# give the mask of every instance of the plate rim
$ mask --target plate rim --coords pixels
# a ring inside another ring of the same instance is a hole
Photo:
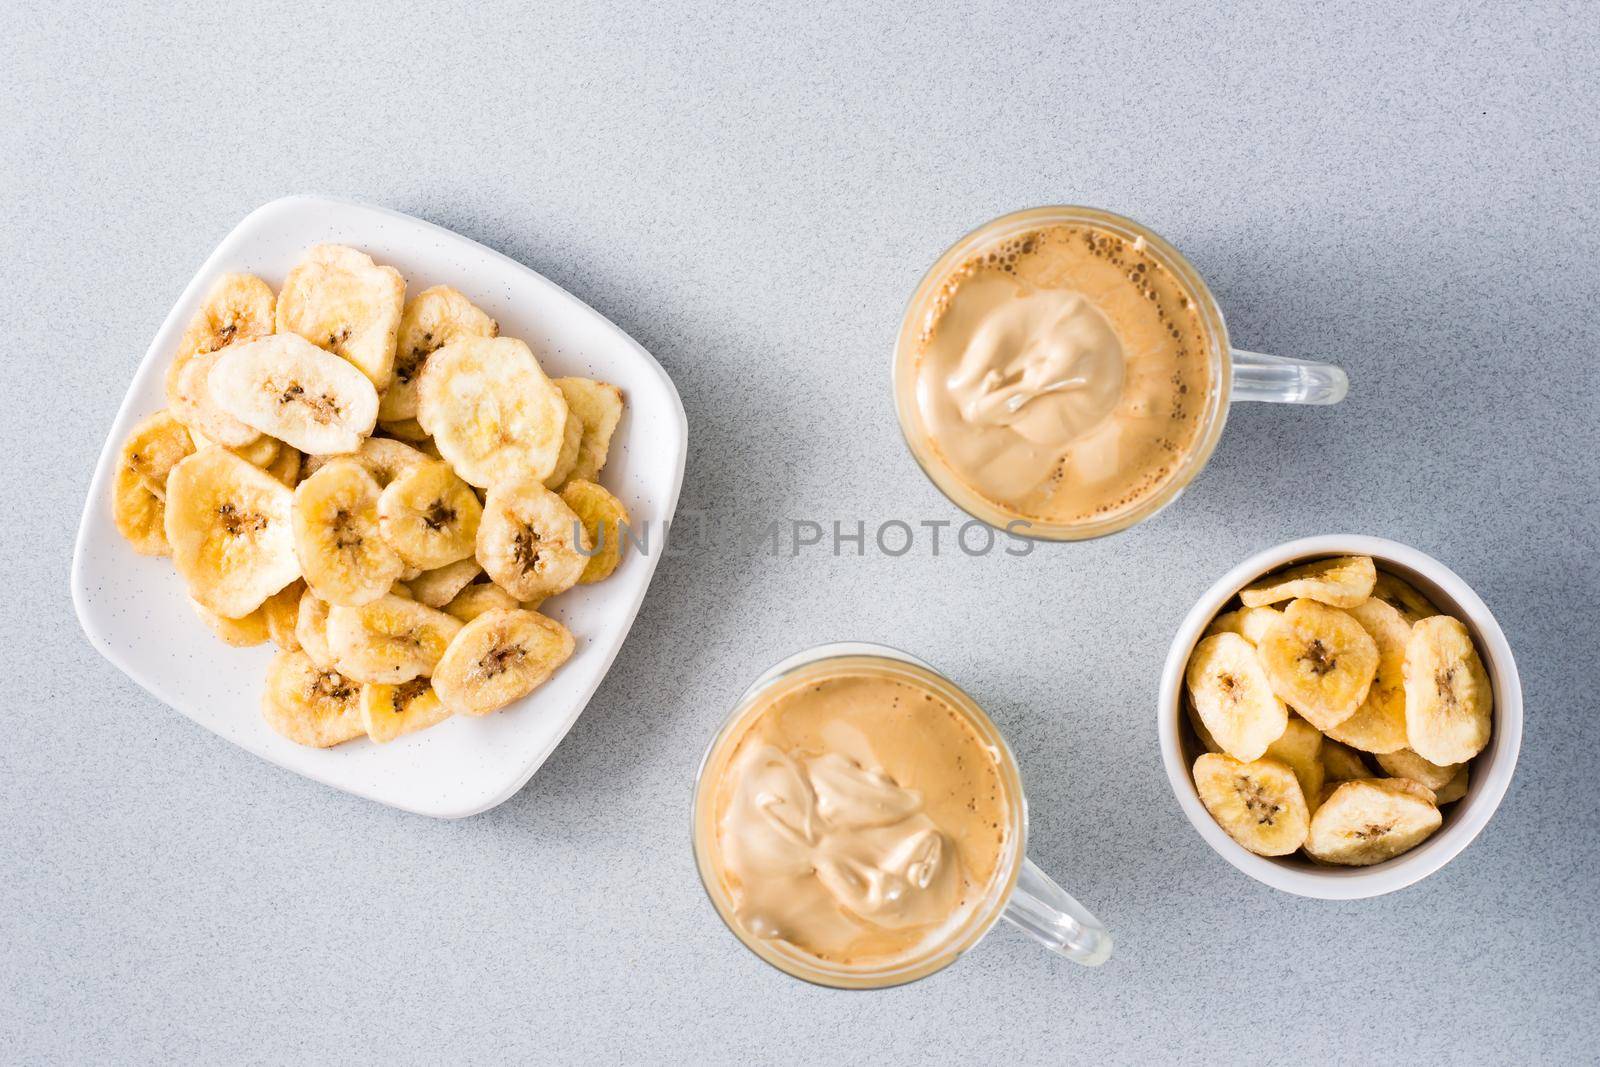
[[[663,553],[646,555],[646,569],[628,608],[627,624],[568,723],[542,750],[536,753],[508,786],[461,806],[407,804],[355,785],[332,781],[288,764],[268,750],[259,750],[226,735],[192,715],[121,657],[96,625],[82,571],[92,529],[91,513],[96,499],[105,493],[119,439],[135,406],[132,381],[158,353],[158,343],[223,266],[238,233],[263,217],[282,212],[333,207],[379,215],[471,245],[476,250],[489,255],[499,266],[528,276],[537,284],[576,305],[585,315],[623,339],[664,388],[677,432],[677,458],[670,489],[663,500],[659,518],[664,525],[675,516],[685,474],[688,452],[688,417],[675,383],[660,362],[632,335],[577,296],[526,264],[459,232],[393,208],[345,197],[299,192],[274,199],[255,207],[226,232],[180,292],[133,370],[99,452],[86,491],[74,540],[68,580],[78,626],[93,649],[128,679],[183,718],[230,745],[294,775],[350,795],[418,815],[449,820],[467,818],[495,808],[521,791],[575,726],[609,672],[633,628]]]

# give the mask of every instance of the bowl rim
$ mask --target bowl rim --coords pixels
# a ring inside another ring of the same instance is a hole
[[[1157,709],[1159,743],[1167,777],[1181,809],[1200,836],[1233,867],[1263,884],[1299,896],[1329,900],[1362,899],[1399,891],[1442,868],[1476,838],[1498,808],[1514,774],[1522,737],[1523,707],[1520,680],[1512,651],[1493,613],[1469,585],[1440,561],[1413,547],[1387,539],[1361,534],[1333,534],[1294,539],[1254,553],[1225,573],[1200,596],[1180,624],[1163,667]],[[1221,607],[1249,582],[1288,563],[1339,555],[1369,555],[1377,562],[1415,573],[1444,594],[1444,598],[1475,634],[1495,695],[1494,730],[1489,746],[1476,759],[1490,757],[1440,831],[1414,849],[1391,860],[1367,868],[1304,867],[1250,853],[1227,835],[1204,808],[1182,754],[1180,688],[1190,651]]]

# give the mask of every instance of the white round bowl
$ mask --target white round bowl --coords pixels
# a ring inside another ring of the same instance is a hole
[[[1498,623],[1484,603],[1458,575],[1433,558],[1407,545],[1369,536],[1337,534],[1295,540],[1253,555],[1221,577],[1189,611],[1173,640],[1163,671],[1158,708],[1159,741],[1169,781],[1181,808],[1199,834],[1233,867],[1270,886],[1300,896],[1336,900],[1368,898],[1399,890],[1438,870],[1464,849],[1486,825],[1503,798],[1512,777],[1520,747],[1523,713],[1520,682],[1512,652]],[[1227,835],[1208,813],[1197,794],[1190,768],[1197,752],[1187,750],[1180,693],[1189,655],[1210,622],[1241,588],[1257,578],[1288,564],[1341,555],[1368,555],[1377,565],[1414,585],[1443,612],[1458,617],[1470,630],[1491,680],[1494,700],[1492,737],[1487,748],[1471,761],[1469,788],[1464,798],[1443,808],[1443,826],[1420,846],[1391,860],[1368,867],[1323,867],[1295,857],[1267,858],[1249,852]]]

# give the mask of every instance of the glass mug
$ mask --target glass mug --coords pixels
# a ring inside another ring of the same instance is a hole
[[[1111,935],[1093,916],[1026,857],[1027,821],[1026,801],[1014,756],[992,721],[966,693],[921,660],[886,646],[861,643],[841,643],[819,646],[787,658],[760,676],[744,693],[712,741],[696,774],[692,810],[692,840],[700,879],[719,916],[739,940],[760,958],[792,976],[820,985],[855,989],[888,987],[914,981],[946,967],[977,943],[1002,916],[1048,948],[1086,966],[1098,966],[1111,955]],[[1007,801],[1010,823],[997,868],[977,906],[941,940],[913,956],[877,966],[846,966],[823,961],[783,941],[758,937],[740,923],[732,897],[714,863],[717,835],[715,796],[719,780],[748,724],[766,705],[762,699],[776,691],[847,673],[865,673],[899,679],[934,692],[961,715],[995,759]]]
[[[1345,397],[1349,382],[1343,370],[1334,365],[1231,349],[1221,309],[1198,272],[1172,245],[1135,221],[1109,212],[1078,206],[1046,206],[1003,215],[975,229],[950,247],[924,276],[907,307],[896,342],[893,369],[894,397],[903,436],[917,464],[943,494],[969,515],[999,529],[1022,519],[1015,532],[1024,536],[1050,540],[1085,540],[1118,532],[1154,515],[1174,500],[1207,463],[1219,440],[1231,400],[1324,405],[1336,404]],[[980,250],[1034,229],[1063,224],[1091,226],[1138,243],[1175,277],[1195,305],[1208,337],[1209,393],[1196,441],[1167,480],[1126,509],[1100,519],[1065,524],[1021,517],[976,492],[942,460],[933,447],[917,399],[917,337],[939,289],[951,272]]]

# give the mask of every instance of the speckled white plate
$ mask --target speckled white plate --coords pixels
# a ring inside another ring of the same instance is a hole
[[[604,676],[630,630],[660,555],[660,533],[677,505],[687,450],[687,422],[680,399],[668,375],[638,343],[587,305],[534,271],[465,237],[394,211],[346,201],[300,195],[275,201],[251,213],[226,237],[185,289],[139,364],[98,461],[79,529],[71,576],[73,599],[84,633],[103,655],[149,692],[202,726],[273,763],[328,785],[408,811],[446,819],[473,815],[507,800],[529,780],[574,723]],[[500,322],[502,333],[528,342],[550,374],[595,377],[620,385],[628,403],[600,480],[625,503],[637,527],[649,523],[650,553],[629,552],[611,579],[555,597],[543,609],[575,633],[576,653],[549,682],[520,703],[484,719],[461,717],[379,747],[364,738],[326,751],[300,747],[275,734],[263,722],[258,705],[271,648],[232,649],[219,642],[191,610],[170,560],[140,557],[117,535],[111,516],[110,487],[120,444],[136,420],[164,406],[163,373],[185,325],[218,274],[251,271],[277,287],[306,247],[323,240],[353,245],[403,272],[412,293],[434,284],[454,285]]]

